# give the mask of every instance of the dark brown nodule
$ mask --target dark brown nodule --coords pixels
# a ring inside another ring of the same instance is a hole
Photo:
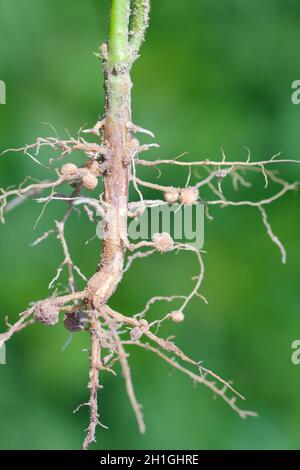
[[[82,312],[74,312],[72,313],[67,313],[65,316],[64,321],[64,325],[67,330],[73,332],[77,332],[83,330],[84,326],[84,318],[85,318]]]

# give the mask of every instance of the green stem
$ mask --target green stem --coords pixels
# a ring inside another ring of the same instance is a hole
[[[117,71],[128,65],[129,59],[128,39],[129,31],[130,0],[111,0],[111,11],[109,33],[109,66],[110,70],[115,70]]]

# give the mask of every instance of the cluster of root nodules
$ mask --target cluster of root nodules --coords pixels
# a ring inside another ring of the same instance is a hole
[[[90,411],[90,419],[83,446],[84,450],[95,440],[96,426],[101,423],[97,397],[100,386],[99,377],[100,371],[115,374],[115,364],[120,364],[127,394],[141,432],[145,431],[143,414],[135,394],[128,357],[131,347],[147,350],[187,376],[196,384],[202,384],[210,389],[214,397],[219,397],[243,418],[256,414],[240,409],[237,399],[244,399],[230,384],[203,366],[203,362],[195,361],[186,355],[173,340],[161,338],[158,333],[162,322],[179,323],[184,322],[189,302],[195,297],[207,302],[201,290],[204,276],[203,252],[188,244],[175,242],[168,233],[156,233],[151,240],[133,244],[124,239],[124,245],[128,254],[124,268],[124,272],[131,268],[135,260],[143,259],[155,253],[190,252],[196,259],[200,270],[194,274],[191,292],[165,297],[159,295],[150,299],[139,313],[126,315],[115,311],[106,304],[95,308],[91,301],[88,280],[73,261],[65,234],[65,227],[73,211],[84,210],[91,223],[100,218],[105,221],[107,207],[101,194],[95,194],[101,180],[109,171],[109,156],[101,138],[102,120],[90,129],[80,130],[76,138],[70,137],[64,140],[59,137],[38,138],[36,142],[21,149],[11,149],[5,152],[18,151],[31,158],[34,163],[54,169],[55,179],[23,183],[18,187],[0,191],[0,216],[3,223],[11,210],[30,198],[45,206],[58,199],[65,207],[65,213],[61,220],[55,220],[46,232],[42,234],[33,242],[33,247],[56,234],[62,253],[62,261],[49,285],[51,292],[49,298],[34,303],[22,313],[16,323],[8,326],[7,331],[0,335],[0,347],[15,333],[34,323],[40,323],[46,326],[54,326],[63,320],[65,328],[73,334],[89,333],[91,341],[89,379],[89,399],[86,404]],[[141,153],[152,147],[159,147],[155,144],[140,145],[138,139],[132,139],[136,144],[132,152],[131,171],[131,183],[136,191],[138,201],[128,202],[128,218],[137,218],[146,208],[179,202],[182,206],[204,202],[207,218],[212,220],[211,206],[248,206],[254,208],[260,215],[267,234],[280,251],[282,262],[286,262],[286,252],[283,245],[272,229],[267,216],[266,207],[297,188],[297,182],[287,182],[278,175],[277,169],[280,164],[300,162],[282,159],[279,154],[265,161],[252,161],[249,150],[241,161],[228,161],[222,148],[220,160],[189,161],[182,155],[170,160],[163,159],[147,160],[140,158]],[[153,167],[161,178],[161,168],[173,165],[187,171],[186,180],[181,188],[159,183],[155,173],[151,181],[142,180],[138,175],[138,167]],[[252,175],[257,175],[266,189],[266,196],[258,201],[231,199],[226,195],[232,182],[234,190],[245,189],[248,195]],[[173,306],[168,314],[157,320],[151,321],[151,309],[154,304],[164,302]],[[41,163],[40,151],[46,147],[51,153],[51,160],[45,165]],[[152,133],[128,122],[128,129],[133,133],[145,133],[152,137]],[[67,284],[62,292],[58,290],[60,276],[64,270],[67,274]],[[154,199],[146,200],[143,195],[143,187],[156,193]],[[81,152],[85,157],[85,164],[77,165],[75,152]],[[79,277],[86,287],[79,291],[76,285]],[[70,189],[67,195],[61,191],[62,186]]]

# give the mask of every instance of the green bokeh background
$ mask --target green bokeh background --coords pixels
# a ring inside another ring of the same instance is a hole
[[[165,336],[175,334],[179,345],[190,355],[226,378],[233,378],[236,387],[247,397],[245,407],[259,412],[259,418],[243,421],[220,400],[214,401],[209,391],[201,387],[195,388],[188,378],[173,371],[150,353],[131,351],[130,360],[137,394],[144,407],[147,429],[146,436],[140,436],[125,394],[121,376],[102,376],[103,389],[100,394],[101,419],[110,429],[97,431],[97,449],[193,449],[292,449],[300,446],[300,368],[291,363],[291,342],[300,338],[299,239],[299,196],[291,194],[269,207],[268,214],[274,229],[288,248],[288,264],[283,266],[276,248],[267,237],[257,210],[250,208],[214,209],[214,220],[205,226],[206,275],[202,291],[210,301],[206,307],[198,298],[187,307],[185,324],[165,326],[161,331]],[[291,104],[291,82],[299,78],[299,40],[300,6],[298,0],[189,0],[185,1],[153,0],[151,26],[140,59],[134,67],[133,113],[135,122],[154,131],[162,148],[147,154],[147,158],[172,157],[188,149],[190,159],[219,158],[222,143],[231,160],[245,159],[244,145],[251,149],[253,159],[266,159],[280,150],[286,158],[299,158],[300,107]],[[0,107],[0,149],[31,143],[39,135],[52,135],[42,122],[51,122],[61,135],[66,127],[73,134],[85,123],[92,125],[101,114],[103,106],[102,76],[98,61],[92,53],[106,36],[109,1],[0,0],[0,79],[7,83],[7,104]],[[88,357],[82,350],[88,346],[87,334],[76,335],[66,351],[60,352],[69,335],[61,326],[50,328],[34,326],[13,338],[7,348],[7,365],[0,368],[0,449],[78,449],[89,417],[86,408],[74,415],[72,410],[87,399]],[[6,224],[1,226],[0,277],[1,300],[0,307],[2,330],[6,314],[12,320],[32,301],[48,296],[47,286],[63,257],[55,236],[33,249],[29,244],[52,225],[52,220],[62,214],[63,207],[59,202],[49,205],[38,227],[33,232],[33,225],[41,209],[36,203],[28,202],[7,215]],[[112,299],[112,305],[128,314],[140,311],[149,296],[188,292],[196,267],[193,258],[187,255],[156,257],[143,262],[138,260]],[[75,260],[89,277],[94,271],[99,255],[99,242],[95,239],[86,246],[84,242],[95,234],[95,228],[83,213],[79,219],[75,213],[67,230]],[[29,159],[19,154],[8,154],[0,160],[0,186],[5,187],[22,181],[26,175],[45,178],[45,173]],[[252,190],[243,190],[240,196],[225,186],[227,197],[260,199],[265,193],[263,177],[258,177]],[[188,173],[167,170],[160,181],[183,185]],[[299,169],[289,166],[281,171],[290,181],[299,178]],[[160,305],[160,312],[168,312],[168,306]],[[144,177],[157,174],[140,170]]]

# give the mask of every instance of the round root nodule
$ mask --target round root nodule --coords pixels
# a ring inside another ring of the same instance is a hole
[[[155,233],[152,238],[154,246],[156,250],[162,253],[165,252],[172,250],[174,246],[174,242],[171,236],[166,232],[162,232],[164,233]]]
[[[191,188],[186,188],[181,191],[180,196],[180,202],[185,205],[190,205],[196,203],[198,199],[199,195],[198,189],[190,187]]]
[[[43,324],[47,325],[52,326],[57,324],[59,320],[59,309],[54,305],[50,303],[43,303],[45,304],[38,305],[35,307],[34,316],[35,320]]]

